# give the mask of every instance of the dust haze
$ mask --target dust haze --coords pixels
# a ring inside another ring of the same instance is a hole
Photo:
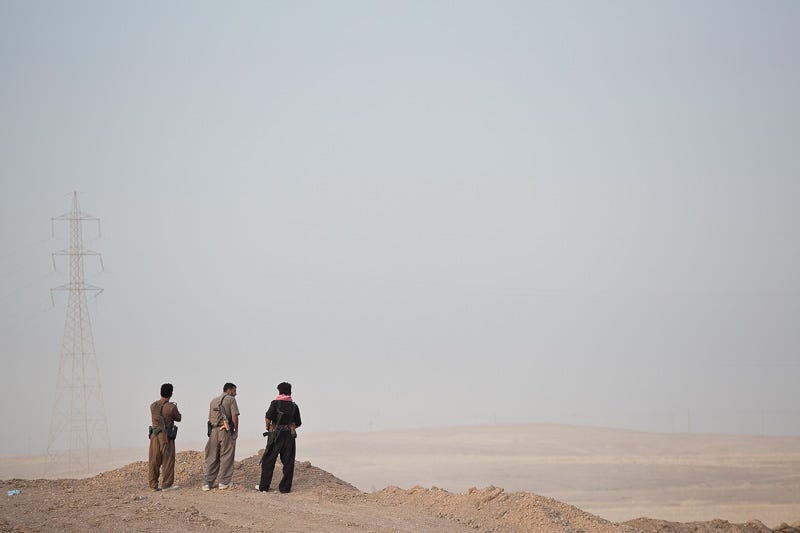
[[[86,227],[85,245],[103,254],[105,270],[87,259],[86,281],[105,289],[89,306],[113,447],[144,446],[148,408],[163,382],[172,382],[182,412],[181,437],[201,440],[208,403],[227,380],[237,384],[243,435],[257,437],[277,382],[290,380],[308,432],[399,430],[403,428],[548,423],[622,428],[651,432],[800,436],[796,390],[800,375],[800,183],[796,147],[800,132],[800,4],[727,2],[646,4],[620,1],[601,4],[502,2],[237,4],[3,2],[0,9],[0,309],[4,395],[9,408],[0,455],[41,454],[46,447],[66,304],[48,290],[66,282],[66,264],[53,271],[50,254],[68,245],[64,227],[51,234],[50,218],[68,211],[72,191],[78,191],[82,209],[102,220],[102,235]]]

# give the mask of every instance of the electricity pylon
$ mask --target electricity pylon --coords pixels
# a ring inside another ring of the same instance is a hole
[[[72,208],[70,212],[51,219],[51,226],[56,221],[68,221],[70,230],[69,247],[52,254],[54,270],[56,266],[56,256],[67,256],[69,261],[69,283],[51,289],[51,297],[54,291],[66,291],[68,295],[66,317],[61,350],[55,400],[53,405],[49,439],[47,449],[50,466],[58,462],[58,470],[69,475],[91,474],[97,467],[98,452],[105,456],[110,450],[110,441],[87,301],[87,293],[99,294],[103,289],[84,283],[84,256],[98,256],[102,268],[102,258],[99,253],[83,248],[82,225],[84,221],[96,221],[100,230],[99,219],[81,212],[76,191],[72,197]]]

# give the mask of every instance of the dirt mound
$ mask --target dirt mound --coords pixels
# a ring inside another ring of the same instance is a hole
[[[436,487],[429,489],[418,487],[406,490],[395,487],[389,487],[370,496],[376,502],[392,505],[407,505],[431,511],[442,517],[458,521],[481,531],[503,531],[572,532],[589,531],[601,533],[612,532],[635,532],[635,528],[615,524],[570,505],[548,498],[525,492],[506,493],[502,488],[491,486],[481,489],[472,488],[463,494],[454,494]]]
[[[281,524],[286,531],[392,531],[416,531],[461,532],[465,531],[643,533],[758,533],[773,531],[757,521],[737,525],[721,520],[685,524],[644,518],[616,524],[559,501],[525,492],[507,493],[499,487],[473,488],[464,493],[451,493],[442,489],[416,487],[406,490],[392,486],[375,493],[363,493],[339,478],[306,462],[296,462],[292,494],[260,493],[252,488],[260,476],[260,453],[235,463],[233,488],[223,491],[202,492],[204,460],[202,452],[189,451],[177,453],[175,479],[182,489],[170,492],[153,492],[147,488],[147,463],[141,461],[82,480],[0,480],[0,489],[22,489],[19,495],[0,500],[0,531],[72,531],[92,529],[125,531],[160,530],[201,531],[271,531],[270,524]],[[800,533],[799,523],[776,528],[782,533]],[[272,483],[276,487],[282,473],[279,462]]]
[[[341,491],[359,493],[358,489],[346,482],[319,468],[312,466],[310,462],[296,462],[293,486],[294,491],[307,491],[324,493]],[[90,487],[102,487],[107,488],[120,483],[132,482],[138,484],[147,479],[148,463],[144,461],[138,461],[117,469],[101,473],[93,477],[77,481],[78,484],[84,483]],[[196,451],[184,451],[176,454],[175,479],[180,486],[188,488],[199,488],[204,483],[204,453]],[[259,480],[261,471],[260,461],[261,453],[234,463],[233,484],[245,487],[250,487]],[[277,463],[273,477],[273,487],[277,487],[282,474],[280,461]]]
[[[138,461],[117,469],[100,473],[92,477],[79,481],[91,486],[105,486],[111,484],[128,482],[141,483],[142,479],[147,479],[148,465],[147,461]],[[176,454],[175,467],[175,478],[182,486],[190,486],[202,483],[204,463],[204,453],[196,451],[184,451]]]
[[[643,533],[763,533],[775,531],[769,528],[759,521],[755,520],[742,524],[733,524],[724,520],[715,520],[704,522],[696,522],[682,523],[644,518],[640,518],[623,523]],[[800,531],[783,523],[777,530],[783,533],[800,533]],[[784,525],[788,529],[780,529]]]
[[[336,477],[330,473],[314,466],[309,461],[295,462],[295,469],[292,490],[296,492],[307,492],[324,494],[360,494],[359,490],[350,484]],[[239,484],[248,488],[260,479],[261,471],[260,459],[263,454],[259,453],[235,463],[233,479],[234,484]],[[278,460],[274,472],[271,487],[276,488],[282,476],[282,466]],[[202,480],[202,465],[200,479]]]
[[[391,486],[366,498],[382,504],[410,506],[430,511],[441,517],[460,522],[480,531],[545,532],[591,532],[606,533],[615,532],[638,533],[763,533],[775,531],[782,533],[800,533],[800,521],[789,525],[784,523],[772,530],[756,519],[740,525],[723,520],[700,522],[680,523],[646,518],[642,518],[617,524],[559,501],[526,492],[507,493],[501,488],[492,486],[482,489],[471,488],[465,494],[454,494],[436,487],[429,489],[418,487],[406,490]]]

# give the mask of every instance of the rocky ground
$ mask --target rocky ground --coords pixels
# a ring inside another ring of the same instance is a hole
[[[86,479],[36,480],[13,479],[0,482],[3,492],[0,507],[0,532],[122,531],[126,532],[189,531],[361,531],[365,532],[414,531],[455,532],[459,531],[614,532],[662,532],[667,533],[702,532],[765,532],[800,533],[800,523],[778,525],[773,530],[758,521],[734,524],[721,520],[706,522],[680,523],[643,518],[621,523],[613,523],[564,503],[527,492],[508,492],[492,486],[455,493],[436,488],[416,487],[406,490],[391,486],[378,492],[366,493],[307,462],[297,462],[293,491],[289,494],[255,492],[253,486],[258,482],[260,470],[257,454],[236,463],[232,489],[202,492],[203,457],[200,452],[188,451],[177,454],[176,481],[182,488],[168,493],[148,490],[146,482],[147,463],[139,462]],[[22,490],[19,495],[5,496],[6,492],[13,489]],[[280,475],[279,462],[273,485],[277,486]]]

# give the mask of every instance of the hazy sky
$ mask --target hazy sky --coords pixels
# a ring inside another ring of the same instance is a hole
[[[292,381],[307,431],[360,430],[458,424],[561,422],[651,430],[800,434],[800,150],[800,3],[795,1],[419,2],[39,2],[0,1],[0,382],[7,404],[32,408],[8,408],[0,453],[42,452],[46,447],[66,308],[63,294],[52,307],[49,288],[68,282],[66,262],[53,272],[50,253],[68,245],[64,224],[51,236],[50,218],[69,211],[71,192],[77,189],[83,210],[102,219],[102,238],[88,224],[86,246],[102,253],[106,269],[87,259],[87,281],[106,289],[90,306],[113,446],[145,445],[148,410],[163,381],[171,381],[184,416],[181,438],[203,440],[208,403],[226,380],[238,384],[243,433],[256,437],[278,381]]]

